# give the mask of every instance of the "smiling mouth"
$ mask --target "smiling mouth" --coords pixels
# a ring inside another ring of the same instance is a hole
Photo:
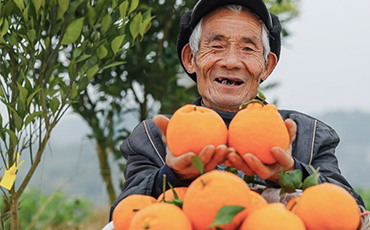
[[[244,82],[240,80],[235,80],[227,78],[218,78],[215,80],[219,83],[227,85],[234,85],[238,86],[243,84]]]

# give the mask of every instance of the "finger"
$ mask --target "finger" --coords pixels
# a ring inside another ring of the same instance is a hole
[[[228,152],[227,151],[227,147],[224,145],[219,145],[215,150],[210,160],[205,166],[204,172],[205,171],[210,171],[214,169],[217,165],[224,162]]]
[[[285,122],[285,124],[289,133],[290,141],[290,143],[293,143],[294,139],[295,141],[297,129],[297,124],[291,119],[286,119]]]
[[[179,156],[174,156],[171,154],[167,153],[166,158],[166,163],[169,167],[178,172],[180,172],[186,167],[191,165],[191,157],[196,154],[189,152]]]
[[[290,154],[289,156],[283,149],[282,149],[278,147],[273,147],[271,150],[271,152],[276,160],[277,160],[278,164],[280,164],[286,171],[289,170],[289,171],[294,169],[294,161]]]
[[[243,158],[241,158],[239,154],[234,152],[233,152],[228,155],[228,163],[230,162],[232,166],[233,167],[237,169],[242,170],[246,175],[251,176],[255,175],[256,173],[244,162]]]
[[[255,172],[258,176],[265,180],[271,177],[271,173],[268,167],[261,162],[257,157],[253,155],[248,153],[248,154],[243,155],[243,158],[246,163],[247,163],[251,170]]]
[[[166,116],[159,114],[161,115],[157,115],[153,117],[153,119],[154,123],[158,126],[164,136],[166,136],[166,134],[167,126],[169,122],[169,118],[166,117]]]
[[[227,158],[228,154],[234,150],[229,148],[225,145],[219,145],[215,150],[215,152],[212,160],[216,162],[218,164],[224,163],[224,162]]]
[[[209,146],[205,146],[198,155],[202,160],[205,166],[210,160],[211,160],[215,150],[215,147],[212,145],[207,145]]]

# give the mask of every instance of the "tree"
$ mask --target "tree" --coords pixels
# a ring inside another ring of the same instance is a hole
[[[10,220],[5,224],[13,230],[20,229],[18,222],[19,199],[28,184],[40,162],[51,133],[54,128],[71,105],[76,102],[80,94],[85,92],[92,78],[100,71],[123,63],[120,55],[133,45],[135,40],[140,39],[146,32],[151,19],[150,12],[142,13],[136,9],[138,5],[138,0],[127,1],[119,0],[47,0],[0,0],[0,101],[5,108],[0,117],[0,151],[5,172],[0,185],[9,208]],[[17,168],[21,166],[17,157],[29,160],[31,164],[25,177],[16,179],[21,183],[17,189],[14,184]],[[1,213],[3,225],[7,213]],[[27,149],[30,156],[24,155]]]
[[[137,119],[136,123],[158,113],[172,113],[181,105],[192,102],[198,95],[195,84],[183,85],[179,84],[179,76],[185,76],[177,58],[176,44],[181,15],[195,5],[193,1],[181,1],[171,0],[167,1],[153,0],[142,0],[140,9],[146,9],[150,8],[154,17],[151,22],[151,26],[141,42],[122,55],[127,63],[106,69],[95,76],[90,83],[94,88],[90,91],[85,91],[78,103],[74,105],[74,111],[87,121],[92,131],[90,137],[96,141],[100,165],[100,170],[102,177],[106,184],[111,204],[116,196],[112,183],[111,170],[108,161],[109,154],[113,153],[117,161],[122,158],[119,146],[123,140],[129,135],[130,131],[124,124],[124,118],[129,114],[133,114]],[[297,8],[298,0],[265,0],[272,12],[281,16],[283,26],[298,14]],[[264,82],[263,89],[275,87],[277,83],[268,84]],[[289,36],[288,31],[283,28],[283,36]],[[124,169],[124,162],[118,164]]]

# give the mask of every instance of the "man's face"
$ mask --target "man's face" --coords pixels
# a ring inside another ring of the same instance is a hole
[[[225,111],[237,111],[240,105],[252,99],[256,96],[260,81],[266,79],[276,63],[276,60],[272,68],[266,68],[265,61],[263,55],[262,32],[262,26],[257,17],[250,13],[245,11],[238,14],[228,9],[221,9],[213,12],[205,17],[203,21],[203,29],[201,37],[199,50],[195,57],[190,59],[188,71],[196,73],[198,90],[203,99],[204,105],[217,109]]]

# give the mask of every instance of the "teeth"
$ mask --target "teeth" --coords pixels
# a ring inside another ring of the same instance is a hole
[[[221,83],[224,84],[229,84],[228,80],[226,79],[224,79],[224,81],[223,79]]]

